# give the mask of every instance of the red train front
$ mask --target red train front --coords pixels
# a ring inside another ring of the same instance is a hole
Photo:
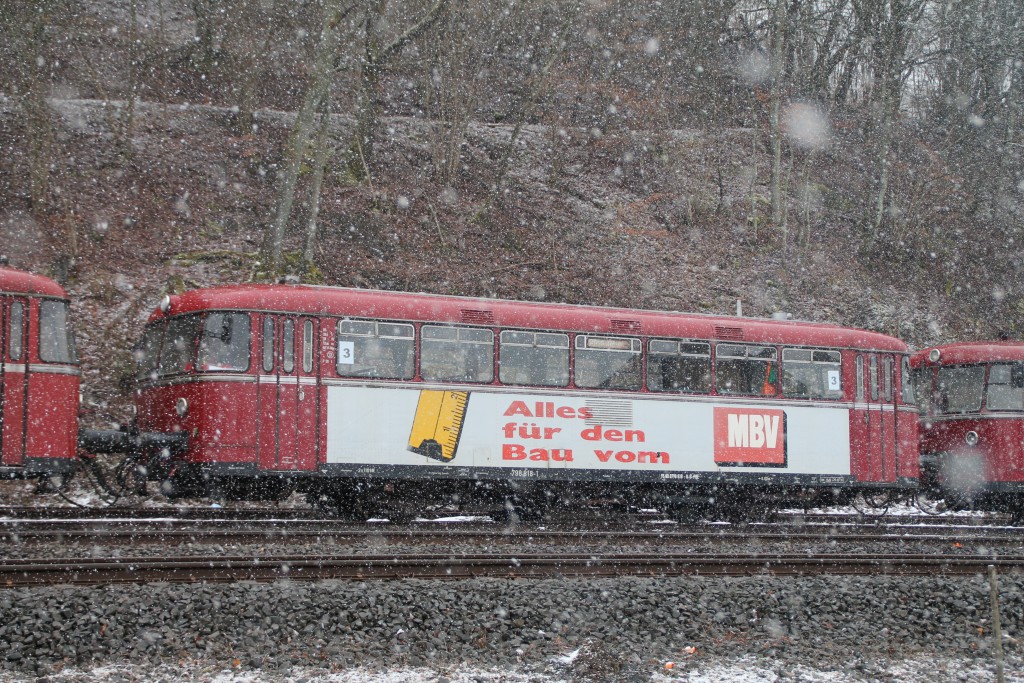
[[[911,360],[921,410],[921,430],[922,482],[955,505],[1020,511],[1024,488],[1024,344],[1017,342],[973,342],[932,347],[915,354]]]
[[[58,284],[48,278],[0,266],[0,400],[0,477],[19,477],[69,473],[75,468],[80,375],[69,318],[69,305],[66,293]]]
[[[684,503],[688,496],[721,502],[724,488],[767,489],[818,500],[847,499],[857,491],[908,492],[917,486],[917,412],[903,379],[908,355],[904,342],[879,334],[831,325],[334,288],[247,285],[194,291],[168,298],[150,320],[138,348],[137,429],[186,436],[189,443],[180,455],[157,457],[149,465],[151,475],[169,477],[179,489],[202,491],[211,483],[241,493],[252,484],[271,494],[295,485],[328,497],[341,509],[355,501],[406,505],[428,500],[465,500],[472,495],[508,491],[538,507],[569,492]]]

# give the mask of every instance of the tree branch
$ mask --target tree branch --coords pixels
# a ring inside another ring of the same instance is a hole
[[[399,52],[409,43],[433,25],[440,16],[442,11],[447,8],[448,0],[438,0],[417,24],[411,27],[403,34],[377,54],[372,57],[372,61],[377,65],[387,61],[390,57]]]

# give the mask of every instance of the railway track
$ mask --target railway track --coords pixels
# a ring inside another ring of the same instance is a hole
[[[127,506],[93,507],[62,507],[0,506],[0,522],[23,520],[89,520],[93,519],[138,521],[158,519],[177,520],[262,520],[338,522],[328,515],[311,508],[223,508],[191,506],[144,507]],[[868,525],[969,526],[1010,526],[1011,516],[999,513],[974,514],[912,515],[780,512],[774,515],[768,523],[796,525],[848,525],[853,524]],[[616,514],[602,518],[583,512],[576,516],[555,517],[551,521],[562,525],[573,522],[584,525],[620,526],[631,523],[673,523],[665,517],[656,513]],[[707,522],[709,526],[729,524],[722,522]],[[417,523],[431,523],[435,520],[424,519]]]
[[[805,526],[783,529],[773,525],[753,525],[742,527],[635,529],[553,529],[530,527],[513,530],[501,527],[460,525],[435,528],[345,524],[331,521],[307,522],[268,520],[146,520],[126,521],[82,520],[72,521],[36,520],[32,521],[0,521],[0,545],[35,545],[51,543],[120,545],[248,543],[300,544],[307,543],[354,544],[368,541],[414,544],[465,543],[516,543],[659,544],[704,542],[718,544],[738,542],[785,543],[795,541],[839,542],[930,541],[945,543],[1003,545],[1024,544],[1024,535],[1014,528],[996,527],[877,526],[873,525],[827,526]]]
[[[984,573],[988,565],[995,565],[1002,572],[1024,572],[1024,555],[981,557],[878,554],[767,554],[739,555],[614,553],[606,554],[429,555],[425,554],[340,556],[336,555],[197,558],[193,557],[50,560],[9,560],[0,564],[0,588],[51,585],[91,585],[121,583],[171,582],[175,583],[338,579],[361,580],[426,578],[435,579],[460,579],[485,577],[524,578],[643,576],[651,577],[688,576],[717,577],[838,574],[845,575],[964,575]]]

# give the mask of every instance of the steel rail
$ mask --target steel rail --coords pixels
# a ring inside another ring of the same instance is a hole
[[[984,573],[988,565],[995,565],[1003,572],[1024,572],[1024,555],[1000,556],[942,556],[919,554],[773,554],[733,555],[641,553],[616,554],[426,555],[415,554],[348,556],[324,555],[271,556],[267,557],[74,559],[57,561],[9,560],[0,565],[0,587],[163,582],[215,582],[344,579],[355,580],[423,578],[454,579],[487,577],[524,578],[635,576],[663,577],[687,575],[709,577],[760,576],[803,576],[827,574],[854,575],[959,575]]]
[[[339,544],[356,544],[367,540],[409,543],[474,542],[509,543],[522,542],[635,543],[658,544],[685,542],[779,542],[802,541],[837,542],[898,542],[903,541],[972,544],[1024,544],[1024,534],[1005,529],[952,527],[944,534],[940,528],[915,528],[853,527],[848,529],[803,527],[783,531],[771,526],[739,528],[724,527],[713,530],[665,530],[623,531],[594,529],[588,530],[510,529],[494,528],[395,529],[386,527],[271,522],[266,524],[250,522],[215,524],[196,522],[117,525],[84,522],[73,525],[40,523],[0,523],[0,545],[80,544],[139,545],[175,543],[240,543],[269,542],[285,544],[320,542]]]
[[[268,504],[259,508],[214,508],[207,506],[140,507],[136,506],[87,508],[65,507],[0,506],[0,522],[39,520],[62,520],[73,521],[99,519],[112,520],[176,520],[261,521],[265,520],[339,523],[337,519],[311,508],[276,508]],[[986,513],[982,515],[933,515],[919,514],[911,515],[779,512],[771,522],[750,522],[758,524],[772,523],[796,525],[835,525],[858,524],[965,526],[1009,525],[1010,516],[1000,513]],[[551,522],[559,524],[596,522],[612,525],[626,525],[639,518],[651,521],[668,520],[667,516],[643,513],[616,513],[601,519],[589,518],[584,511],[578,521],[563,515],[555,515]],[[425,520],[413,524],[442,523],[434,520]],[[725,525],[729,523],[709,522],[713,525]],[[492,522],[489,526],[502,526]]]

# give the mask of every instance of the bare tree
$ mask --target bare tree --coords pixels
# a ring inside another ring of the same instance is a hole
[[[43,0],[37,3],[18,2],[0,5],[0,34],[7,45],[5,61],[9,67],[1,71],[0,83],[6,82],[22,112],[27,143],[29,198],[33,212],[42,214],[50,208],[49,186],[54,136],[53,113],[47,101],[55,67],[55,59],[52,54],[53,35],[57,21],[59,3],[55,0]]]
[[[342,0],[324,0],[324,17],[319,40],[316,47],[313,66],[300,108],[298,112],[289,137],[283,167],[280,171],[273,218],[266,228],[260,254],[261,262],[260,273],[267,277],[275,277],[280,270],[285,232],[291,215],[301,165],[310,144],[310,139],[314,132],[318,112],[323,116],[329,116],[330,86],[337,64],[340,41],[340,25],[345,16],[356,6],[342,7]]]
[[[255,119],[254,115],[257,104],[256,99],[257,86],[264,69],[264,56],[270,52],[275,33],[272,15],[259,0],[225,0],[227,14],[232,20],[225,23],[223,46],[224,57],[230,68],[231,75],[230,86],[232,106],[235,110],[234,127],[239,134],[251,133]]]
[[[577,3],[571,2],[564,6],[554,5],[548,8],[546,20],[538,22],[535,40],[531,52],[533,59],[526,71],[528,75],[522,85],[522,92],[512,112],[513,126],[508,139],[501,153],[491,185],[491,190],[484,207],[478,214],[478,218],[485,218],[493,205],[502,195],[503,185],[511,164],[522,128],[540,102],[548,87],[553,66],[563,58],[570,45],[570,31],[581,7]]]
[[[507,25],[513,13],[508,2],[473,2],[459,0],[452,4],[436,26],[436,39],[429,43],[429,58],[424,76],[426,98],[424,107],[432,120],[430,143],[434,179],[443,186],[450,185],[461,163],[460,151],[470,119],[486,85],[496,58],[502,51],[508,39]]]
[[[374,154],[374,142],[380,116],[380,92],[381,81],[391,61],[398,56],[407,45],[427,31],[438,21],[448,4],[448,0],[438,0],[403,32],[388,43],[385,35],[388,0],[371,0],[363,21],[365,42],[361,59],[359,85],[356,101],[356,130],[347,152],[346,166],[350,176],[360,181],[367,177]]]
[[[874,37],[869,50],[869,62],[872,78],[871,101],[876,111],[872,136],[876,167],[871,214],[867,220],[868,238],[876,241],[886,215],[890,175],[890,154],[894,136],[894,128],[899,117],[905,79],[908,72],[908,51],[914,34],[915,26],[925,8],[926,0],[853,0],[853,7],[865,29],[865,34]]]
[[[784,200],[781,187],[782,163],[782,135],[780,115],[783,96],[783,78],[784,74],[783,57],[786,46],[786,35],[791,32],[787,29],[788,19],[786,9],[786,0],[776,0],[772,20],[773,27],[772,32],[770,62],[771,66],[770,105],[769,123],[771,148],[770,195],[772,218],[773,225],[781,227],[783,232],[783,243],[786,243],[786,229],[784,223]]]

